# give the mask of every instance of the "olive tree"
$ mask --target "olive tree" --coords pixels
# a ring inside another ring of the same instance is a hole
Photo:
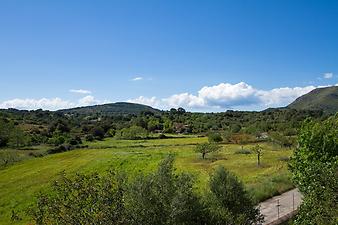
[[[260,145],[255,145],[253,148],[253,152],[255,152],[257,156],[257,166],[260,167],[261,163],[260,161],[263,149]]]
[[[202,155],[202,157],[204,160],[207,153],[215,152],[220,150],[220,146],[214,143],[200,143],[202,144],[197,144],[195,148],[195,152],[201,153]]]

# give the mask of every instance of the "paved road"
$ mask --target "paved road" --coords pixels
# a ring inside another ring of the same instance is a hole
[[[288,214],[296,210],[301,203],[302,199],[302,196],[298,190],[299,189],[294,189],[277,196],[276,196],[265,201],[259,204],[261,212],[264,216],[265,220],[263,224],[264,225],[269,224],[277,220],[278,218],[278,209],[279,207],[279,218]],[[278,207],[277,206],[278,202],[280,206]]]

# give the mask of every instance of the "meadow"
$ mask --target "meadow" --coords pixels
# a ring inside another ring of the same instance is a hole
[[[244,183],[257,203],[258,202],[287,190],[293,187],[287,169],[287,159],[292,153],[291,149],[284,148],[268,143],[259,143],[263,148],[263,153],[261,157],[261,166],[257,168],[257,154],[246,154],[254,145],[222,144],[220,152],[208,154],[204,161],[199,153],[194,152],[195,144],[207,142],[207,138],[194,136],[184,137],[176,137],[178,138],[145,140],[118,140],[111,138],[100,141],[84,143],[88,148],[69,151],[37,158],[32,158],[15,163],[0,170],[0,224],[11,224],[10,218],[13,210],[21,215],[24,219],[12,224],[28,224],[29,218],[22,213],[28,206],[34,202],[34,196],[41,190],[48,187],[52,181],[56,180],[63,171],[68,174],[97,172],[102,174],[111,169],[126,172],[131,178],[139,173],[146,173],[155,170],[160,160],[169,154],[174,154],[176,159],[175,166],[178,172],[186,171],[195,175],[197,182],[196,191],[204,189],[207,185],[209,174],[217,165],[222,165],[238,176]]]

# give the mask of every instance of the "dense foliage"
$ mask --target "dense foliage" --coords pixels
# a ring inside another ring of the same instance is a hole
[[[297,186],[304,196],[303,202],[296,220],[294,224],[305,225],[313,225],[317,224],[330,225],[338,224],[338,142],[338,114],[321,123],[309,120],[305,123],[301,130],[299,137],[299,145],[292,158],[290,164],[290,168],[292,172],[294,181]]]
[[[204,225],[213,224],[226,225],[230,224],[247,225],[262,221],[262,217],[245,190],[242,184],[237,178],[222,167],[218,168],[211,177],[207,193],[199,193],[194,188],[194,177],[188,173],[175,174],[173,165],[174,161],[173,157],[169,156],[161,162],[156,172],[146,175],[140,175],[130,181],[124,176],[110,172],[106,175],[93,174],[89,175],[77,175],[73,178],[62,175],[61,179],[54,183],[51,191],[40,194],[35,205],[30,211],[36,224],[138,224],[160,225],[198,224]]]
[[[259,214],[259,210],[255,206],[252,201],[250,197],[244,189],[242,184],[237,178],[222,167],[218,167],[215,172],[210,178],[209,187],[210,185],[210,192],[207,196],[207,200],[211,217],[212,224],[256,224],[256,222],[261,221],[263,217]]]
[[[10,109],[8,110],[0,110],[0,147],[20,147],[30,145],[46,144],[58,146],[61,145],[72,145],[76,144],[73,140],[80,138],[90,141],[97,140],[101,140],[105,137],[111,137],[115,136],[122,139],[135,139],[146,138],[153,133],[209,134],[209,141],[214,142],[225,141],[234,143],[247,141],[248,139],[265,137],[264,133],[269,133],[273,141],[284,147],[288,147],[294,144],[294,137],[297,133],[301,123],[305,118],[309,117],[320,120],[326,117],[319,111],[301,111],[286,109],[281,109],[269,110],[261,112],[251,112],[229,111],[222,113],[190,113],[181,108],[168,111],[146,111],[139,113],[112,113],[110,114],[99,111],[95,111],[95,106],[90,108],[91,114],[85,114],[77,113],[76,109],[54,112],[39,110],[31,111]]]

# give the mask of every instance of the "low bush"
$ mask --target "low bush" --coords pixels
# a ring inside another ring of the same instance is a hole
[[[59,153],[71,150],[71,147],[67,145],[61,145],[59,146],[58,146],[54,148],[48,150],[47,152],[48,154],[52,154]]]
[[[250,150],[245,149],[242,149],[238,150],[234,153],[237,154],[252,154],[252,151]]]
[[[214,143],[222,142],[223,140],[223,139],[220,133],[218,133],[212,132],[214,133],[209,133],[208,136],[208,141],[211,142],[216,142]]]
[[[22,160],[23,157],[15,151],[9,150],[0,150],[0,168],[14,163]]]
[[[279,161],[283,161],[288,162],[290,159],[290,157],[286,156],[281,156],[283,157],[279,157]]]
[[[165,134],[161,133],[158,137],[160,139],[164,139],[168,138]]]
[[[91,142],[95,140],[93,135],[89,135],[91,134],[88,135],[85,137],[86,141],[87,141]]]
[[[135,140],[144,139],[148,137],[148,131],[145,129],[141,127],[137,126],[130,126],[132,127],[122,129],[116,133],[115,137],[119,139],[131,140]]]
[[[31,157],[32,157],[39,158],[37,157],[42,157],[46,155],[46,152],[38,151],[32,151],[27,154]]]

